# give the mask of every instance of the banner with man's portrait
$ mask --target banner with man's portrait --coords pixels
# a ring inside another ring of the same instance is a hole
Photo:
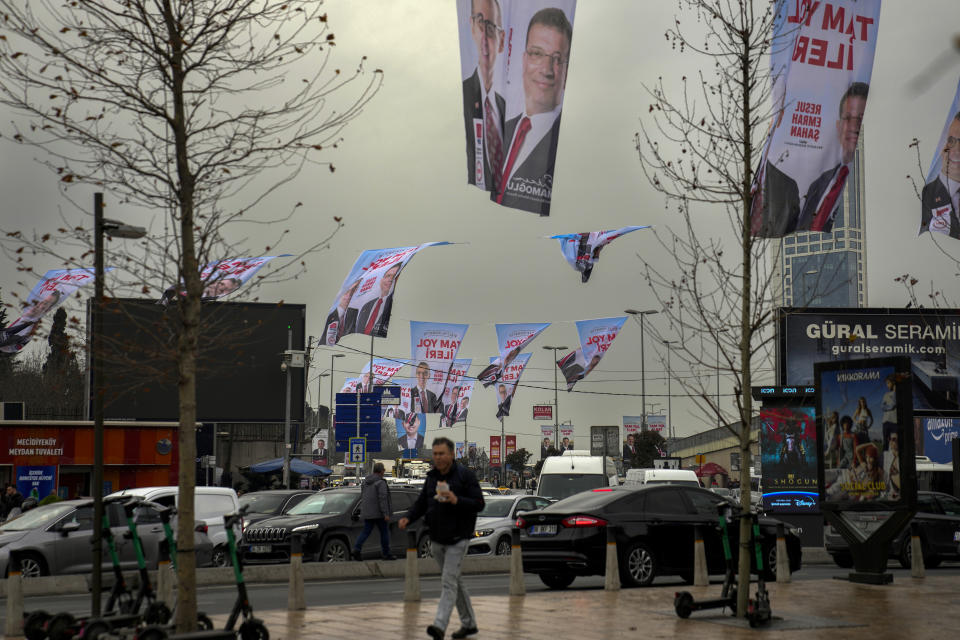
[[[408,413],[395,419],[397,440],[397,447],[401,453],[401,457],[409,459],[419,457],[425,446],[424,441],[426,430],[426,415],[422,413]]]
[[[319,429],[313,436],[311,440],[312,462],[322,466],[328,466],[330,453],[327,443],[329,439],[327,429]]]
[[[503,371],[502,376],[495,386],[497,395],[497,411],[496,418],[501,419],[506,416],[509,416],[512,400],[516,392],[518,382],[528,362],[531,357],[531,353],[521,353],[512,360]],[[498,358],[490,357],[492,363]]]
[[[18,318],[0,332],[0,352],[15,353],[22,349],[28,344],[40,321],[43,317],[58,307],[79,288],[95,281],[95,275],[93,269],[61,269],[47,271],[32,289]],[[111,271],[111,267],[105,269],[105,273]]]
[[[918,234],[928,231],[960,239],[960,196],[958,192],[960,188],[960,83],[948,112],[946,120],[921,193],[921,221]]]
[[[200,275],[203,288],[202,297],[206,301],[216,300],[227,296],[235,292],[245,283],[249,280],[268,262],[278,257],[290,257],[291,253],[278,256],[266,256],[246,258],[233,258],[220,260],[206,264],[202,269]],[[164,292],[159,303],[168,304],[174,301],[175,295],[175,288],[171,285]],[[184,286],[181,280],[180,287],[180,297],[185,296]]]
[[[355,262],[338,292],[328,313],[321,342],[328,346],[336,345],[343,336],[355,333],[385,338],[387,334],[396,282],[402,269],[423,247],[451,244],[445,241],[424,243],[416,246],[391,248],[364,251]]]
[[[629,226],[614,230],[552,235],[548,238],[559,240],[562,254],[569,264],[580,274],[583,283],[588,282],[595,264],[598,260],[601,250],[616,238],[636,230],[650,228],[650,224],[641,226]]]
[[[457,0],[468,183],[490,193],[491,200],[501,205],[547,216],[550,212],[562,106],[570,57],[576,0]]]
[[[543,331],[548,327],[551,323],[507,323],[496,325],[499,357],[491,358],[491,363],[478,374],[477,379],[483,383],[484,387],[488,387],[501,379],[505,368]]]
[[[411,337],[411,364],[414,368],[417,384],[413,391],[414,401],[419,403],[419,411],[426,413],[444,413],[444,407],[441,400],[447,380],[449,371],[458,351],[469,325],[443,323],[410,321]]]
[[[451,427],[455,422],[465,420],[456,418],[461,409],[460,402],[464,396],[462,387],[469,385],[469,390],[467,394],[467,404],[469,404],[469,395],[472,394],[473,380],[468,381],[465,377],[473,360],[468,358],[466,359],[456,359],[451,363],[440,400],[442,410],[441,427]]]
[[[762,237],[781,237],[797,231],[831,232],[854,161],[868,95],[879,26],[880,0],[834,0],[827,2],[779,0],[776,9],[771,56],[773,119],[755,178],[751,228],[754,235]]]
[[[582,380],[596,367],[624,324],[626,316],[578,321],[576,324],[581,346],[576,350],[565,355],[556,363],[562,373],[567,384],[568,392],[572,390],[577,381]]]

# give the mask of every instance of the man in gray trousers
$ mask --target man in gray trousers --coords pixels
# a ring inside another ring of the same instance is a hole
[[[383,477],[385,470],[384,464],[377,462],[373,468],[373,473],[365,479],[361,489],[361,517],[364,521],[364,527],[355,544],[352,555],[354,560],[361,561],[361,550],[364,543],[370,535],[374,526],[379,527],[382,557],[386,560],[391,560],[395,559],[390,550],[389,524],[392,512],[392,507],[389,490],[386,482]]]

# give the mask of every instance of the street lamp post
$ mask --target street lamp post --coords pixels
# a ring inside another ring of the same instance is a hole
[[[345,357],[345,354],[339,353],[331,354],[330,381],[330,401],[328,415],[329,430],[327,438],[333,440],[334,449],[336,445],[333,403],[334,391],[334,359]],[[344,458],[344,463],[348,462],[346,452]],[[331,460],[335,459],[331,454],[330,459]]]
[[[673,438],[674,436],[672,426],[672,404],[671,381],[672,375],[670,362],[671,346],[679,341],[663,340],[663,344],[667,347],[667,378],[668,424],[667,428],[668,438]]]
[[[644,410],[644,414],[642,420],[641,430],[645,432],[647,424],[646,418],[645,385],[645,365],[644,342],[644,316],[658,313],[658,310],[644,310],[626,309],[624,312],[635,317],[639,316],[639,321],[641,332],[641,388],[642,400],[641,405]]]
[[[543,350],[552,350],[553,352],[555,385],[555,403],[554,407],[555,427],[554,431],[555,441],[555,448],[559,450],[559,425],[558,402],[558,370],[559,368],[556,364],[557,351],[569,349],[567,346],[543,346]]]
[[[102,349],[101,340],[103,325],[102,307],[104,298],[104,234],[119,238],[137,239],[146,235],[146,229],[103,218],[103,193],[94,193],[95,297],[92,313],[93,327],[91,334],[91,362],[93,389],[94,454],[92,486],[94,506],[92,569],[91,587],[92,591],[91,613],[94,618],[100,615],[101,607],[103,493],[104,383],[102,368]]]

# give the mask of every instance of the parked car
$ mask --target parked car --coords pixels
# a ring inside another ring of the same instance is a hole
[[[245,529],[251,525],[273,516],[286,514],[291,508],[318,492],[312,490],[295,489],[297,490],[266,490],[247,493],[239,498],[240,507],[249,507],[243,519],[243,528]]]
[[[265,563],[288,562],[290,555],[292,533],[303,535],[302,546],[303,559],[311,561],[335,562],[350,560],[352,548],[363,527],[363,522],[360,518],[360,499],[361,491],[358,486],[323,490],[304,500],[283,515],[272,517],[254,524],[245,530],[240,548],[244,563]],[[399,487],[390,488],[393,512],[390,523],[391,553],[398,556],[405,554],[407,534],[397,529],[397,522],[411,508],[419,493],[418,489]],[[417,533],[419,556],[429,555],[429,541],[423,528],[423,520],[419,520],[407,529]],[[367,541],[360,555],[372,558],[380,558],[379,535],[376,531]]]
[[[546,507],[551,501],[544,497],[524,495],[508,495],[504,496],[485,496],[485,507],[478,514],[474,536],[468,543],[467,555],[509,555],[512,547],[511,533],[517,518],[521,513]]]
[[[35,508],[0,526],[0,575],[6,576],[9,569],[9,551],[14,550],[21,552],[21,572],[24,577],[78,573],[88,573],[92,570],[91,537],[93,526],[93,499],[86,498],[56,502]],[[135,509],[134,519],[138,534],[142,542],[146,562],[148,569],[156,569],[160,554],[160,544],[165,537],[158,511],[148,506],[142,506]],[[104,507],[116,546],[121,568],[131,570],[138,566],[135,549],[131,539],[125,535],[129,530],[121,501],[105,499]],[[203,531],[194,531],[194,544],[198,566],[210,565],[214,545]],[[102,566],[105,571],[112,568],[111,557],[104,544]]]
[[[207,527],[207,534],[213,544],[212,564],[216,567],[228,566],[230,562],[225,526],[223,516],[239,511],[239,501],[236,493],[232,488],[197,486],[195,490],[194,518]],[[146,500],[158,503],[165,506],[176,506],[180,489],[176,485],[127,489],[113,493],[108,498],[127,496],[139,496]],[[240,540],[242,533],[242,525],[234,529],[235,540]]]
[[[960,500],[950,495],[936,492],[918,491],[917,496],[917,513],[911,522],[916,521],[919,525],[925,567],[935,568],[944,560],[960,560]],[[826,525],[823,545],[839,567],[848,568],[853,567],[853,560],[847,543],[832,525]],[[910,525],[908,524],[891,543],[888,557],[897,559],[903,568],[911,568],[911,542]],[[889,512],[846,512],[847,516],[865,533],[875,530],[889,516]]]
[[[673,484],[664,484],[632,489],[624,487],[602,488],[580,493],[519,517],[524,571],[537,574],[549,588],[564,589],[578,576],[605,574],[607,526],[616,526],[620,580],[626,586],[648,586],[660,575],[678,575],[688,582],[693,580],[694,529],[697,524],[702,526],[709,573],[718,574],[726,570],[720,532],[717,526],[718,504],[728,504],[735,518],[740,508],[706,489]],[[777,520],[761,516],[760,524],[765,576],[770,579],[775,578]],[[786,540],[791,572],[798,570],[802,564],[800,540],[795,528],[786,525]],[[735,519],[728,529],[732,549],[736,558],[739,528]]]

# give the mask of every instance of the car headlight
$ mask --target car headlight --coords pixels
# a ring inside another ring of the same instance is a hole
[[[484,537],[492,535],[494,533],[494,529],[479,529],[474,531],[474,537]]]
[[[305,531],[311,531],[316,529],[320,526],[317,522],[313,524],[303,525],[293,528],[292,531],[293,533]]]

